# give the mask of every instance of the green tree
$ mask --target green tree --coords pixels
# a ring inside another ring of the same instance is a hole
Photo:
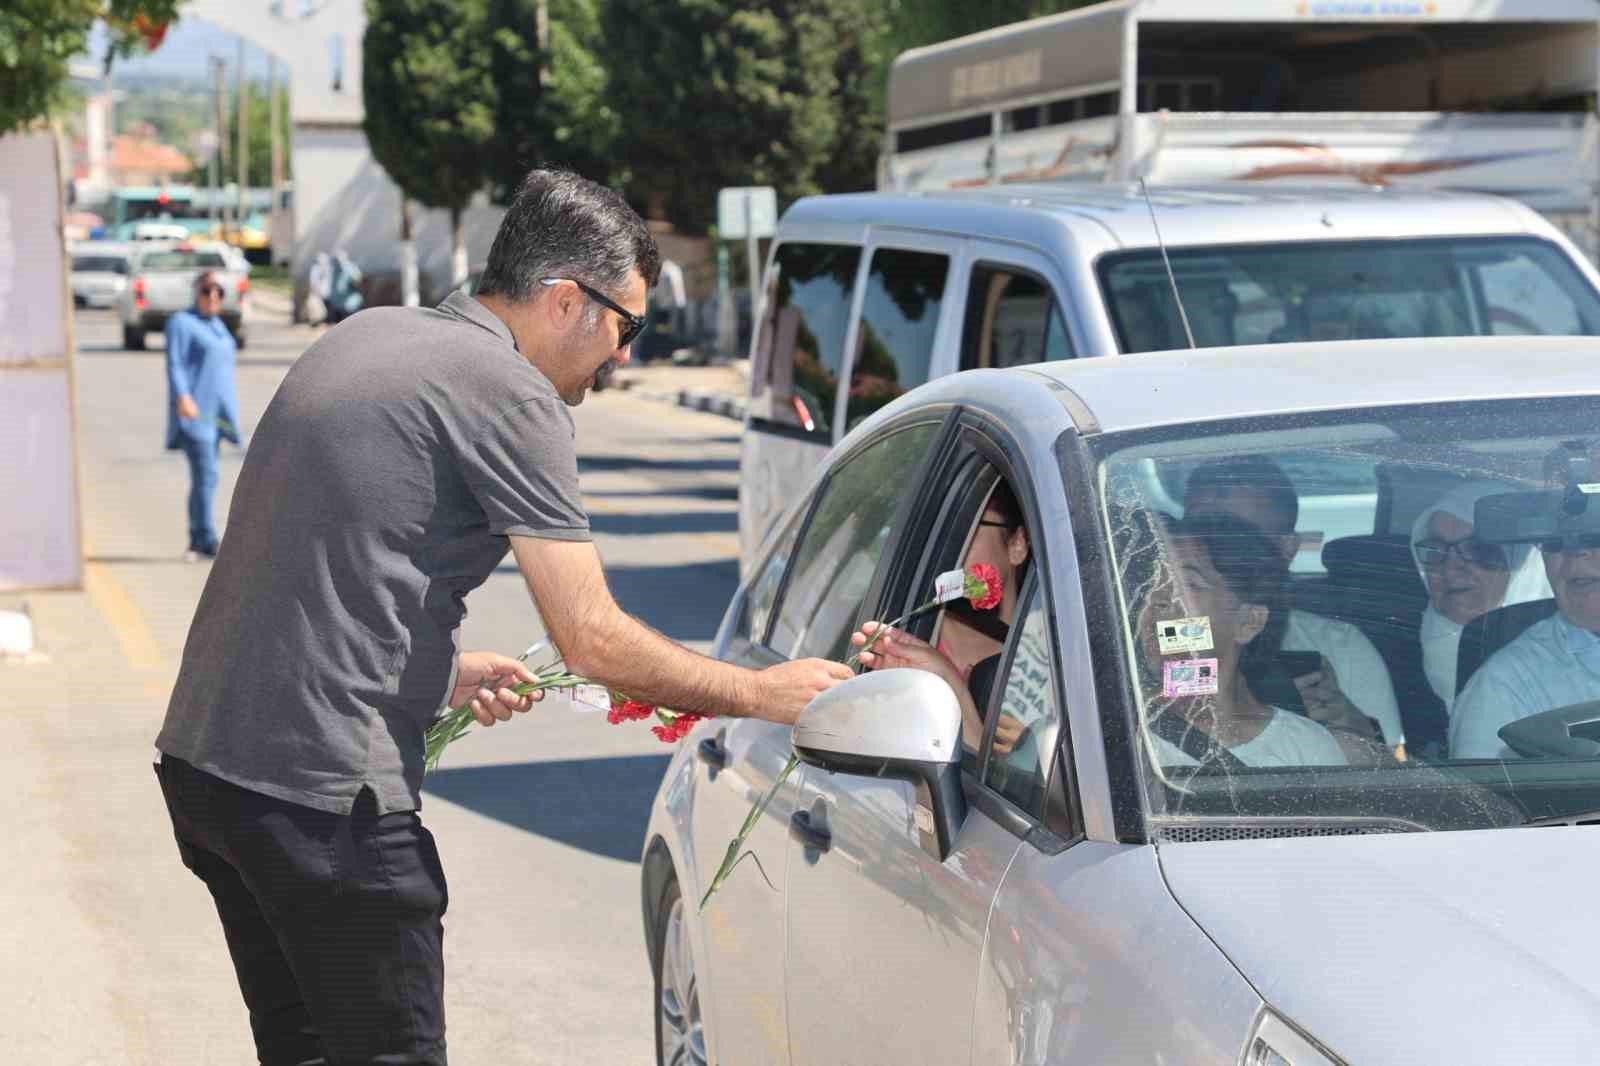
[[[248,111],[248,168],[247,181],[250,186],[259,188],[271,186],[271,121],[266,85],[252,82],[246,85],[250,100]],[[222,135],[229,147],[228,158],[238,158],[234,154],[237,143],[237,105],[235,101],[226,111],[224,127]],[[198,161],[186,180],[202,186],[209,180],[209,159]],[[218,173],[223,182],[237,180],[237,172],[230,172],[221,165],[221,152],[219,148]],[[288,114],[288,92],[286,88],[278,91],[280,114]],[[286,179],[290,177],[290,153],[286,150],[283,155]],[[177,140],[181,138],[169,135],[168,140]]]
[[[549,30],[548,52],[541,56],[535,32],[537,0],[494,0],[491,7],[493,68],[498,98],[495,110],[497,134],[489,162],[495,200],[505,203],[528,171],[538,165],[565,167],[604,184],[610,182],[615,168],[612,153],[621,128],[619,110],[608,97],[609,77],[599,55],[601,0],[548,0]]]
[[[711,220],[717,188],[729,185],[773,185],[785,201],[820,190],[816,174],[836,140],[838,116],[831,106],[836,48],[828,17],[838,0],[782,0],[760,5],[739,0],[608,0],[601,20],[612,100],[627,102],[616,152],[630,197],[690,230],[703,230]]]
[[[495,0],[367,0],[368,23],[363,42],[365,131],[374,155],[408,199],[450,211],[453,237],[452,284],[460,284],[468,274],[461,217],[473,196],[486,187],[491,177],[491,155],[497,136],[496,115],[500,97],[493,67],[502,38],[490,18]]]
[[[91,28],[97,20],[104,20],[111,30],[111,47],[106,60],[108,68],[112,60],[158,44],[165,26],[177,17],[178,0],[8,0],[0,6],[0,134],[16,130],[44,115],[56,100],[65,80],[69,61],[85,52]]]

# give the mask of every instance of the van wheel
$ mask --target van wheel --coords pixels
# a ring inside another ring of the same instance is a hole
[[[123,347],[128,350],[141,351],[145,349],[145,331],[129,327],[123,327]]]
[[[654,930],[655,1029],[658,1066],[705,1066],[707,1061],[697,979],[686,919],[685,904],[675,876],[670,876],[664,887]]]

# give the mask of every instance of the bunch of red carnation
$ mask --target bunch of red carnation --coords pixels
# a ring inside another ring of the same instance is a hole
[[[644,702],[631,699],[622,694],[613,692],[607,719],[612,725],[657,718],[658,724],[652,727],[652,733],[660,740],[666,743],[673,743],[687,735],[704,715],[659,708]]]

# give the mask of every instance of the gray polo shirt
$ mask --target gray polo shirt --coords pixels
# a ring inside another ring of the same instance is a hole
[[[383,812],[420,807],[424,732],[447,699],[464,596],[485,581],[507,554],[510,534],[567,540],[591,538],[578,487],[572,416],[548,379],[519,355],[506,325],[470,296],[456,292],[437,309],[372,308],[357,314],[316,341],[287,374],[253,435],[229,510],[227,529],[191,625],[175,690],[156,745],[161,751],[248,789],[323,810],[348,813],[362,787],[371,787]]]

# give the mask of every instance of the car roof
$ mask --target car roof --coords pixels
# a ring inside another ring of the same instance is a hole
[[[998,378],[1045,380],[1064,391],[1063,399],[1083,432],[1111,432],[1218,420],[1404,404],[1600,394],[1600,337],[1454,337],[1293,343],[1095,357],[990,372],[984,391],[1007,388]],[[960,401],[960,374],[933,382],[930,399]]]
[[[1240,243],[1380,239],[1523,233],[1549,235],[1555,231],[1531,209],[1513,200],[1483,194],[1357,186],[1264,186],[1242,183],[1151,186],[1148,205],[1137,184],[1060,182],[998,185],[964,190],[917,193],[865,193],[809,197],[796,202],[783,217],[779,235],[790,239],[807,228],[877,225],[1041,243],[1041,227],[1109,248],[1155,247],[1157,240],[1150,213],[1153,204],[1164,242],[1171,247]]]

